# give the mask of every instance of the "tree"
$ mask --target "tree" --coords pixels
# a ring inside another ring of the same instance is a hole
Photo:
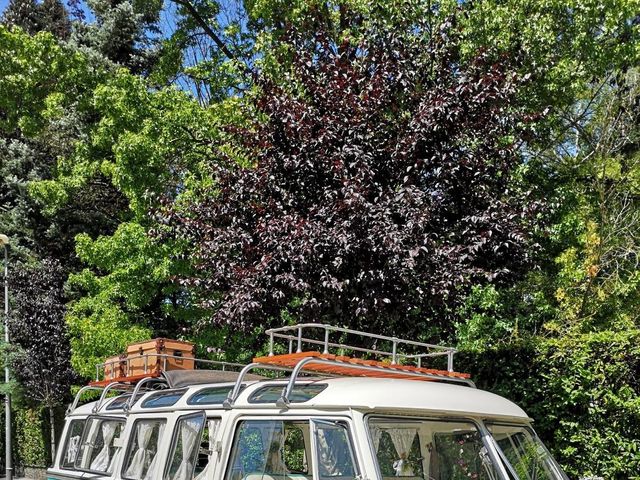
[[[32,35],[40,31],[48,31],[53,34],[56,38],[63,40],[67,40],[71,34],[71,22],[68,14],[64,6],[60,0],[43,0],[42,3],[38,3],[34,0],[11,0],[4,11],[2,19],[2,23],[8,26],[16,26],[21,28],[26,32]]]
[[[528,223],[537,205],[511,186],[511,174],[519,159],[517,144],[527,117],[512,104],[520,81],[510,72],[507,59],[497,64],[488,63],[489,54],[481,54],[468,64],[461,64],[452,26],[443,24],[437,43],[424,43],[417,34],[412,42],[372,28],[356,55],[342,53],[319,35],[312,49],[293,33],[288,50],[294,59],[289,89],[264,79],[255,107],[264,120],[238,132],[235,141],[245,149],[235,158],[220,149],[212,167],[218,180],[192,206],[172,210],[171,224],[177,236],[192,241],[194,274],[183,279],[184,283],[200,292],[203,305],[212,310],[213,324],[248,329],[254,325],[277,320],[285,311],[299,320],[336,322],[383,332],[424,332],[435,325],[449,332],[450,312],[472,282],[512,282],[529,263]]]
[[[24,397],[31,401],[48,409],[50,418],[52,456],[55,456],[55,423],[54,408],[62,404],[69,399],[71,387],[77,379],[70,362],[71,350],[64,316],[66,299],[63,292],[65,277],[64,270],[57,261],[45,259],[40,265],[31,266],[21,265],[12,276],[12,288],[14,306],[10,323],[11,346],[17,349],[12,361],[12,369],[21,386]]]

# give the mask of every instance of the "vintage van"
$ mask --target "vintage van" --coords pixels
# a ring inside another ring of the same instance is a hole
[[[57,459],[47,475],[50,480],[81,479],[85,478],[129,480],[403,480],[558,480],[567,478],[536,435],[525,412],[507,399],[476,388],[467,375],[453,372],[454,349],[317,324],[304,324],[267,331],[272,351],[236,372],[204,370],[155,372],[130,384],[126,378],[91,388],[101,388],[101,399],[80,406],[81,391],[69,410]],[[446,358],[447,370],[437,370],[423,365],[440,357]],[[281,339],[288,343],[289,353],[276,354]],[[341,355],[348,351],[369,357],[365,359]],[[349,347],[344,338],[358,336],[356,344]],[[321,351],[304,351],[308,345],[321,346]],[[268,372],[278,372],[279,378],[264,377]],[[372,344],[363,348],[365,340]]]

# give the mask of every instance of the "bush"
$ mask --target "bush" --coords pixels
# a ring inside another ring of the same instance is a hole
[[[495,392],[516,402],[534,419],[537,432],[572,478],[595,475],[609,479],[620,478],[639,478],[640,466],[640,361],[640,329],[627,331],[611,331],[570,335],[555,339],[539,338],[514,342],[482,350],[470,350],[459,352],[458,368],[471,372],[478,387]]]
[[[14,459],[15,463],[24,467],[47,467],[47,448],[45,437],[48,430],[45,427],[41,410],[30,408],[28,409],[18,409],[14,410],[15,420],[15,432],[14,436],[16,443],[18,457]]]

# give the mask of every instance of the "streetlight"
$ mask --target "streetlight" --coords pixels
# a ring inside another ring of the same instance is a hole
[[[7,389],[5,396],[5,432],[6,436],[5,445],[6,449],[5,454],[6,480],[12,480],[13,473],[12,460],[11,416],[11,398],[8,390],[9,384],[9,372],[8,359],[5,359],[5,386]],[[9,331],[8,327],[9,311],[9,303],[8,264],[8,251],[9,239],[6,235],[0,234],[0,243],[4,248],[4,329],[5,345],[9,344]]]

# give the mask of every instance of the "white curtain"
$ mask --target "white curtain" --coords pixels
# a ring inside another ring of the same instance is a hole
[[[408,462],[408,457],[415,438],[417,434],[417,429],[405,429],[394,428],[386,430],[390,436],[399,458],[394,462],[393,466],[397,476],[413,476],[414,474]]]
[[[204,480],[211,475],[212,470],[213,472],[214,454],[215,439],[220,423],[220,419],[209,419],[208,422],[208,439],[209,447],[208,462],[205,468],[199,475],[195,477],[195,480]]]
[[[118,459],[122,451],[122,447],[118,446],[114,452],[114,453],[110,461],[109,466],[107,470],[107,472],[111,473],[112,472],[116,462]]]
[[[130,464],[125,473],[125,477],[136,480],[141,479],[143,475],[147,458],[147,448],[153,432],[156,422],[143,421],[138,423],[136,429],[137,449]]]
[[[196,419],[182,420],[180,433],[182,445],[182,459],[178,469],[172,480],[189,480],[189,479],[193,472],[192,455],[198,439],[198,435],[200,427],[200,419]]]
[[[407,458],[410,451],[417,433],[417,429],[408,429],[393,428],[391,429],[386,429],[390,436],[396,450],[400,458],[404,457]]]
[[[115,422],[104,421],[101,426],[103,441],[103,447],[102,449],[92,462],[90,466],[90,470],[103,472],[107,471],[110,464],[110,449],[113,438],[118,424]]]
[[[148,468],[144,477],[144,480],[153,480],[154,473],[155,467],[158,461],[158,457],[159,453],[158,448],[161,441],[165,425],[165,424],[160,422],[158,432],[158,443],[156,446],[156,452]]]
[[[65,459],[65,463],[69,464],[74,462],[77,454],[80,440],[80,435],[70,437],[67,449]]]

